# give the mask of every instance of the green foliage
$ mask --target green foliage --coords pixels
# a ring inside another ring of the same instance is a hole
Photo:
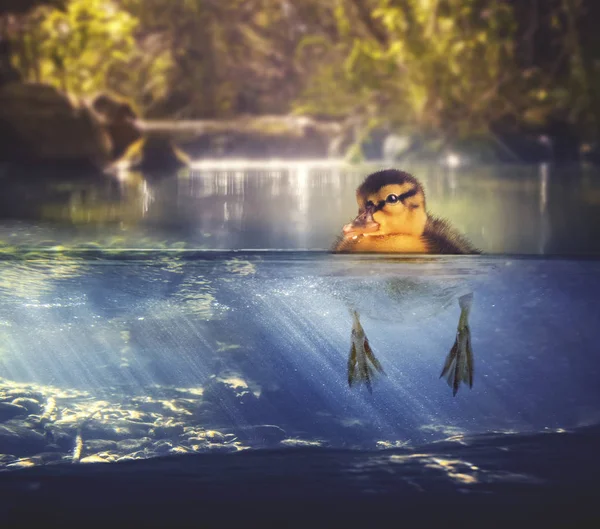
[[[45,17],[34,20],[24,38],[24,45],[36,58],[36,76],[39,80],[52,83],[67,91],[79,94],[89,94],[99,89],[106,89],[110,79],[126,74],[129,60],[135,48],[135,42],[132,34],[136,26],[136,20],[109,2],[102,0],[72,0],[66,7],[65,11],[57,10],[50,10]]]
[[[146,48],[149,56],[156,56],[149,45],[154,40],[171,59],[171,67],[167,75],[170,90],[147,104],[148,115],[152,117],[201,118],[219,118],[235,116],[239,113],[266,113],[278,108],[285,112],[290,99],[288,89],[281,90],[281,72],[278,64],[292,63],[287,57],[293,53],[294,47],[287,44],[289,37],[289,27],[282,23],[282,0],[233,0],[219,1],[185,0],[121,0],[121,5],[138,18],[143,29],[138,38],[139,43]]]
[[[444,130],[448,135],[459,136],[480,131],[491,121],[507,111],[503,85],[519,75],[512,57],[515,25],[510,8],[505,2],[487,2],[484,8],[478,0],[407,0],[403,2],[380,0],[376,2],[338,2],[334,12],[339,32],[329,43],[325,66],[315,69],[300,100],[299,109],[309,108],[329,114],[334,106],[337,113],[363,113],[384,116],[395,126],[409,125],[425,132]],[[363,11],[354,8],[363,5]]]
[[[59,11],[38,0],[13,0],[12,5],[18,6],[18,24],[8,24],[15,51],[14,61],[27,80],[48,82],[80,96],[106,90],[125,96],[148,118],[228,118],[243,114],[282,114],[290,111],[360,123],[358,136],[369,130],[373,118],[391,128],[452,140],[488,134],[489,124],[510,117],[516,124],[543,127],[556,113],[592,135],[600,136],[600,92],[596,88],[599,82],[600,38],[595,37],[592,12],[600,17],[600,9],[590,0],[549,0],[525,5],[518,0],[306,0],[295,2],[287,0],[55,0],[65,6]],[[527,59],[531,52],[544,37],[552,48],[547,60]],[[530,11],[535,8],[538,14],[533,25]]]
[[[165,76],[171,65],[170,58],[163,53],[156,56],[147,56],[139,47],[136,41],[136,32],[139,26],[139,20],[120,7],[117,2],[104,0],[70,0],[63,10],[41,9],[33,13],[25,22],[17,40],[16,64],[27,80],[52,84],[68,92],[83,96],[100,91],[108,91],[130,96],[138,107],[144,107],[144,98],[149,91],[157,97],[163,96],[167,88]]]

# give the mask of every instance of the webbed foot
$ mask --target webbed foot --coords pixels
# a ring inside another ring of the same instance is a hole
[[[461,311],[455,342],[451,350],[446,359],[440,378],[445,377],[455,396],[461,383],[468,384],[472,389],[474,372],[473,359],[473,354],[471,342],[471,332],[468,322],[468,318],[473,298],[472,293],[459,298],[459,304]]]
[[[380,363],[375,356],[360,322],[358,313],[353,310],[353,325],[351,335],[351,347],[348,362],[348,383],[351,388],[356,383],[364,382],[369,392],[372,393],[372,380],[376,374],[375,370],[380,373],[386,375]]]

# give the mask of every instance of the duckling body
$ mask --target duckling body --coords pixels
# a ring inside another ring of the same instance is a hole
[[[429,215],[426,209],[424,189],[418,180],[408,173],[396,170],[386,170],[370,174],[356,191],[358,214],[354,220],[343,227],[342,236],[338,238],[333,249],[334,253],[393,253],[416,254],[476,254],[480,253],[472,244],[446,221]],[[447,357],[440,377],[445,377],[455,396],[462,382],[472,387],[473,381],[473,355],[468,318],[474,296],[469,292],[459,296],[458,303],[461,310],[455,343]],[[375,357],[360,322],[358,310],[352,305],[350,309],[353,315],[352,342],[348,366],[348,380],[350,385],[363,381],[371,392],[371,381],[376,371],[383,373],[383,369]],[[393,291],[395,298],[402,297],[403,281],[390,280],[388,292]]]
[[[406,235],[402,234],[370,235],[358,234],[351,238],[339,238],[334,251],[340,253],[393,253],[444,254],[479,254],[480,252],[472,246],[470,242],[444,220],[432,217],[428,217],[426,226],[421,236]]]

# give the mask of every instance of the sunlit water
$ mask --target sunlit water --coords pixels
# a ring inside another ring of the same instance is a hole
[[[157,256],[122,252],[117,259],[86,255],[8,260],[0,263],[0,344],[1,400],[30,408],[14,415],[38,433],[51,434],[35,449],[22,445],[4,461],[9,464],[58,443],[65,458],[72,457],[78,433],[83,439],[83,455],[115,460],[125,457],[222,449],[233,450],[283,443],[366,448],[415,445],[459,434],[493,431],[523,431],[573,427],[596,422],[600,411],[597,353],[599,308],[593,301],[600,295],[600,262],[581,261],[463,257],[400,260],[307,253],[172,253]],[[454,341],[459,312],[457,297],[470,290],[476,295],[471,318],[476,375],[473,390],[463,386],[456,397],[438,374]],[[348,387],[347,370],[351,326],[350,307],[359,309],[370,344],[387,374],[376,378],[372,396],[364,386]],[[386,289],[393,280],[404,282],[398,293]]]
[[[0,464],[2,471],[72,462],[88,463],[154,459],[159,456],[300,447],[415,450],[442,440],[468,445],[470,436],[490,433],[561,432],[600,422],[598,342],[600,261],[578,255],[598,253],[599,175],[545,167],[453,172],[414,171],[425,183],[430,211],[453,220],[488,256],[413,257],[331,255],[326,251],[344,223],[355,214],[354,188],[373,167],[355,168],[299,164],[260,170],[206,166],[161,180],[145,180],[130,174],[106,183],[7,184],[0,233]],[[474,293],[470,322],[475,363],[474,388],[462,386],[455,397],[439,373],[456,336],[460,295]],[[351,309],[359,312],[372,349],[386,372],[374,379],[372,394],[361,384],[349,388],[347,367],[352,327]],[[415,453],[425,468],[434,468],[460,486],[494,481],[482,466]],[[560,260],[543,254],[565,254]]]

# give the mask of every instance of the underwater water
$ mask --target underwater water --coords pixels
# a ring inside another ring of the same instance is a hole
[[[118,495],[127,492],[130,509],[150,500],[170,509],[178,504],[180,521],[195,513],[190,488],[206,495],[201,507],[214,515],[211,527],[235,523],[216,507],[224,502],[266,502],[277,496],[291,512],[299,502],[340,502],[348,523],[394,514],[395,494],[405,497],[413,512],[421,503],[467,505],[475,496],[485,516],[509,500],[536,518],[548,498],[593,495],[600,406],[598,344],[600,340],[600,260],[582,254],[597,254],[598,210],[593,198],[599,175],[548,174],[549,169],[519,168],[506,173],[424,174],[429,210],[448,218],[489,255],[426,257],[332,255],[325,250],[354,211],[353,190],[368,171],[320,168],[277,172],[214,168],[135,186],[74,182],[40,188],[21,211],[8,209],[0,226],[0,467],[0,513],[16,524],[25,524],[31,502],[49,516],[55,516],[59,504],[63,523],[79,523],[100,500],[124,508]],[[455,396],[440,373],[457,336],[461,296],[474,294],[469,320],[474,361],[474,387],[462,385]],[[348,384],[354,310],[358,315],[375,356],[385,373],[373,373],[371,393],[365,383]],[[388,503],[371,505],[379,514],[359,512],[345,504],[387,497]],[[263,517],[254,526],[280,526],[283,520]],[[469,521],[458,512],[442,517],[465,524]],[[145,514],[147,527],[167,520]],[[16,186],[12,190],[14,205],[25,188]],[[251,496],[241,483],[255,483]],[[87,493],[77,486],[85,476]],[[316,525],[333,526],[325,517]]]

